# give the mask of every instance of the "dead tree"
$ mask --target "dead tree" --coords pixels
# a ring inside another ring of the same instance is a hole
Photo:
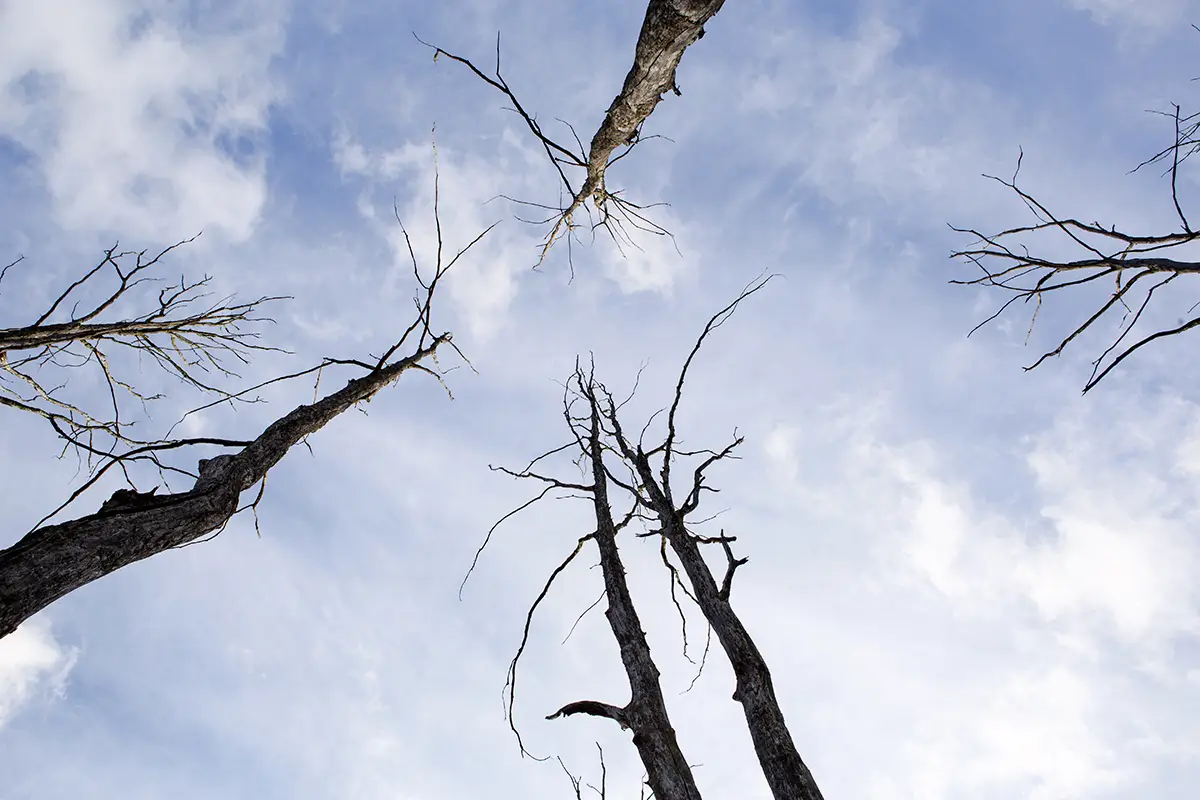
[[[500,71],[500,42],[497,36],[495,76],[490,77],[469,60],[432,45],[436,57],[443,55],[466,66],[478,77],[503,94],[529,128],[558,172],[566,197],[558,206],[516,201],[552,212],[549,217],[534,222],[551,226],[543,242],[537,264],[541,264],[553,244],[562,236],[571,234],[576,226],[575,215],[590,200],[598,217],[589,228],[604,228],[618,244],[632,242],[624,226],[661,235],[668,232],[644,216],[645,206],[633,203],[605,186],[606,169],[627,155],[640,140],[642,127],[666,92],[682,95],[676,80],[676,71],[685,50],[704,35],[704,26],[721,8],[725,0],[650,0],[636,46],[633,63],[617,96],[613,100],[586,151],[572,126],[568,125],[575,143],[562,143],[546,135],[538,122],[521,104]],[[585,172],[577,187],[566,172],[581,169]]]
[[[704,491],[716,491],[705,483],[705,471],[717,462],[731,457],[743,439],[737,436],[721,450],[680,450],[675,425],[688,370],[707,336],[733,314],[740,302],[763,287],[769,278],[752,283],[732,303],[710,318],[682,367],[666,419],[666,433],[661,443],[647,450],[643,441],[649,422],[636,442],[628,437],[618,415],[621,407],[603,385],[577,367],[569,384],[565,415],[574,439],[536,458],[522,471],[499,469],[512,476],[544,482],[543,492],[515,511],[520,511],[558,489],[590,496],[597,516],[597,530],[580,539],[574,551],[553,573],[527,616],[523,641],[510,669],[510,718],[515,686],[515,668],[527,639],[531,617],[556,578],[572,562],[587,541],[595,539],[601,551],[610,625],[619,643],[634,696],[623,708],[590,700],[568,705],[549,718],[570,713],[586,713],[608,717],[632,728],[654,788],[652,765],[632,723],[639,702],[658,695],[657,670],[651,661],[626,589],[614,534],[636,518],[651,529],[639,536],[660,537],[660,551],[673,591],[677,585],[699,607],[731,663],[737,684],[732,698],[741,704],[754,748],[772,794],[778,800],[822,800],[821,793],[795,747],[777,699],[767,663],[730,603],[733,573],[748,560],[732,555],[733,536],[703,537],[692,531],[689,519],[699,508]],[[573,483],[532,471],[539,461],[563,451],[576,452],[591,473],[591,483]],[[682,500],[677,500],[671,478],[672,464],[681,458],[698,459]],[[719,583],[702,556],[701,546],[720,545],[727,559],[726,571]],[[609,487],[616,486],[633,505],[620,523],[613,523]],[[683,568],[686,586],[668,555],[668,547]],[[655,758],[674,764],[674,755],[657,754]],[[573,400],[583,404],[583,414],[575,413]],[[690,796],[661,794],[655,787],[655,797]]]
[[[537,480],[545,484],[542,492],[533,500],[508,513],[490,530],[471,570],[499,524],[556,489],[579,493],[591,499],[596,521],[596,529],[578,540],[574,549],[552,573],[527,613],[522,640],[510,665],[507,683],[509,722],[523,753],[526,752],[513,716],[519,662],[527,644],[533,616],[559,576],[575,560],[589,540],[597,544],[608,607],[605,614],[617,643],[630,686],[631,698],[623,707],[587,699],[566,704],[546,719],[585,714],[613,719],[625,730],[633,730],[633,741],[647,773],[647,781],[655,798],[666,800],[699,800],[700,796],[690,767],[681,750],[666,707],[657,669],[627,584],[624,566],[615,537],[636,515],[628,514],[619,523],[614,519],[608,496],[609,481],[604,462],[605,443],[597,392],[602,390],[589,373],[586,377],[577,365],[564,399],[564,413],[582,457],[580,463],[591,479],[589,483],[569,482],[532,471],[537,462],[564,449],[559,447],[533,460],[524,470],[516,471],[501,467],[492,468],[518,478]],[[586,401],[586,411],[578,416],[574,410],[577,400]],[[580,792],[578,781],[572,777],[577,796]]]
[[[1053,296],[1111,282],[1112,288],[1087,317],[1024,370],[1031,370],[1061,353],[1075,340],[1105,320],[1116,320],[1116,331],[1107,347],[1092,362],[1092,370],[1082,390],[1085,394],[1135,352],[1155,341],[1180,334],[1200,325],[1194,304],[1173,326],[1150,322],[1147,312],[1160,290],[1182,277],[1200,274],[1200,262],[1185,257],[1187,246],[1200,240],[1200,231],[1193,230],[1180,202],[1177,180],[1181,164],[1200,147],[1200,113],[1182,117],[1178,105],[1169,116],[1174,122],[1174,143],[1133,169],[1169,160],[1171,196],[1181,229],[1175,233],[1139,234],[1058,214],[1017,185],[1023,152],[1011,179],[986,176],[1013,191],[1037,221],[992,234],[951,226],[957,232],[969,234],[974,240],[970,246],[951,255],[974,263],[983,274],[973,279],[951,280],[954,284],[993,287],[1010,296],[997,311],[974,328],[971,333],[1005,313],[1014,303],[1033,304],[1029,325],[1030,335],[1044,301]],[[1048,256],[1050,237],[1078,251],[1081,258],[1069,260]]]
[[[131,438],[124,402],[131,398],[142,405],[159,397],[143,393],[111,365],[114,351],[136,352],[195,390],[225,398],[231,396],[212,383],[209,376],[237,377],[226,362],[247,363],[254,351],[279,351],[257,343],[258,332],[242,330],[245,323],[271,320],[253,315],[264,304],[284,297],[262,297],[249,303],[234,303],[227,297],[200,308],[210,278],[189,282],[183,279],[160,290],[147,311],[133,318],[108,320],[119,301],[129,301],[139,287],[157,280],[152,273],[171,252],[195,239],[175,243],[154,255],[109,248],[99,262],[61,292],[38,318],[28,325],[0,329],[0,406],[41,416],[88,464],[95,464],[95,453],[112,452],[116,447],[148,445],[149,441]],[[98,369],[106,387],[110,405],[106,411],[89,410],[62,395],[70,383],[71,372],[91,365]],[[99,294],[82,312],[79,305],[89,289]],[[0,282],[22,259],[17,259],[0,271]],[[56,320],[70,304],[68,319]]]
[[[592,473],[592,483],[570,485],[550,478],[554,487],[587,491],[591,496],[598,527],[592,535],[599,551],[608,606],[606,616],[618,645],[631,688],[630,702],[621,707],[590,700],[578,701],[565,705],[547,719],[581,713],[609,718],[633,731],[633,742],[647,771],[648,781],[655,797],[664,800],[697,800],[700,796],[689,766],[678,744],[662,692],[658,672],[626,582],[625,573],[616,539],[619,528],[613,518],[608,496],[608,478],[603,459],[604,445],[601,438],[600,407],[596,392],[602,390],[590,374],[586,378],[578,369],[573,377],[578,394],[587,401],[587,427],[579,441]],[[575,425],[582,421],[572,417],[568,405],[568,419]],[[621,527],[631,519],[627,516]]]
[[[360,359],[327,358],[312,368],[265,382],[235,394],[221,393],[217,402],[240,397],[269,384],[343,366],[363,371],[342,388],[278,418],[252,439],[184,438],[142,442],[126,438],[114,424],[101,429],[125,448],[102,450],[92,446],[87,438],[93,431],[92,417],[84,417],[82,428],[67,425],[60,410],[44,414],[64,440],[100,461],[89,480],[50,516],[58,512],[111,469],[122,469],[135,462],[149,462],[159,470],[187,474],[195,480],[190,490],[158,494],[156,488],[141,493],[134,488],[117,490],[96,513],[66,522],[37,527],[0,554],[0,638],[14,631],[22,622],[60,597],[113,571],[166,550],[197,542],[203,535],[219,533],[239,509],[241,493],[259,484],[257,498],[246,508],[256,508],[263,495],[267,473],[296,444],[303,441],[345,411],[367,400],[411,370],[442,378],[435,364],[439,350],[448,348],[460,355],[448,332],[435,333],[431,318],[434,293],[446,272],[486,231],[444,264],[439,233],[438,261],[431,278],[423,278],[413,256],[413,267],[418,287],[415,319],[381,355]],[[200,445],[216,446],[236,451],[200,459],[195,473],[162,461],[162,456]],[[96,354],[99,334],[75,321],[76,340],[37,340],[38,330],[27,335],[36,347],[58,347],[65,341],[79,341]],[[112,339],[144,335],[133,322],[130,328],[113,330]],[[171,335],[187,336],[175,329]]]

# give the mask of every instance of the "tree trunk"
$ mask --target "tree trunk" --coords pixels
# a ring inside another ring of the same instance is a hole
[[[660,517],[665,535],[687,574],[702,612],[712,627],[733,668],[737,686],[732,698],[742,704],[755,751],[775,800],[824,800],[811,773],[801,758],[793,742],[777,700],[768,666],[729,602],[718,587],[694,537],[687,532],[676,513],[668,518]]]
[[[366,400],[433,353],[450,338],[448,334],[436,338],[410,356],[349,381],[344,388],[310,405],[302,405],[269,426],[239,453],[200,461],[198,480],[190,491],[151,497],[144,495],[132,504],[108,503],[100,512],[79,519],[34,530],[12,546],[0,551],[0,638],[13,632],[21,623],[62,596],[127,565],[194,540],[225,525],[236,511],[240,494],[261,480],[291,447],[358,402]]]
[[[586,181],[578,194],[577,202],[595,194],[598,205],[602,205],[604,198],[604,172],[614,151],[619,147],[634,141],[641,126],[651,114],[663,95],[669,91],[679,92],[675,78],[677,69],[686,48],[703,36],[705,23],[720,10],[725,0],[650,0],[635,50],[634,61],[621,90],[611,104],[602,123],[590,143]]]
[[[616,539],[616,529],[607,492],[607,479],[602,461],[598,408],[590,386],[583,386],[592,404],[592,427],[589,457],[592,461],[594,485],[592,493],[597,525],[595,537],[600,553],[608,605],[606,616],[620,649],[621,658],[631,686],[631,699],[624,709],[593,701],[582,701],[566,706],[550,718],[579,712],[608,717],[633,730],[633,742],[647,771],[648,781],[655,797],[661,800],[700,800],[700,795],[689,766],[681,751],[668,714],[659,679],[659,674],[629,591]]]

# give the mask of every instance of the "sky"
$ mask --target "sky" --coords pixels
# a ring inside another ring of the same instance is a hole
[[[425,265],[434,253],[434,140],[447,248],[458,249],[494,221],[500,224],[447,276],[435,322],[452,331],[473,368],[445,357],[447,391],[426,376],[411,376],[345,414],[271,470],[257,530],[243,513],[216,540],[136,563],[53,604],[0,643],[0,798],[525,798],[571,796],[556,760],[524,758],[504,716],[503,686],[527,609],[553,568],[591,528],[586,503],[545,502],[499,527],[459,599],[458,588],[488,528],[538,490],[488,468],[514,467],[563,442],[562,385],[580,354],[617,394],[644,368],[626,424],[638,426],[668,402],[681,361],[711,314],[764,271],[779,274],[704,345],[679,413],[683,440],[705,448],[745,435],[741,459],[714,468],[705,531],[738,536],[733,602],[769,663],[796,744],[828,799],[1184,798],[1200,776],[1200,382],[1181,366],[1187,344],[1150,347],[1081,397],[1110,327],[1023,371],[1089,312],[1089,297],[1062,298],[1043,309],[1027,343],[1027,312],[966,334],[1002,300],[986,290],[947,282],[974,275],[947,255],[969,242],[947,224],[994,231],[1030,221],[1017,199],[982,174],[1009,176],[1023,151],[1022,185],[1055,209],[1143,233],[1176,227],[1167,183],[1157,171],[1131,169],[1170,141],[1170,122],[1146,111],[1196,105],[1192,0],[729,0],[680,65],[681,97],[667,96],[643,131],[649,138],[608,174],[633,200],[668,203],[652,210],[674,239],[642,235],[620,252],[605,236],[559,248],[535,271],[541,230],[514,219],[522,209],[498,196],[557,203],[556,175],[501,97],[458,66],[433,55],[411,35],[489,64],[501,34],[502,70],[525,106],[555,135],[568,120],[586,141],[624,80],[645,6],[543,0],[0,0],[0,262],[26,257],[0,284],[0,326],[25,325],[109,246],[154,249],[202,233],[161,268],[165,278],[212,276],[213,292],[290,295],[272,306],[263,338],[295,355],[269,354],[242,369],[242,386],[317,362],[380,352],[411,319],[412,271],[397,214]],[[599,744],[611,797],[636,797],[642,772],[628,735],[609,720],[543,718],[583,698],[623,704],[629,689],[600,607],[577,619],[602,588],[594,553],[572,567],[541,606],[519,674],[514,717],[533,756],[560,756],[572,774],[600,780]],[[653,541],[629,537],[622,550],[676,727],[702,791],[711,797],[768,798],[716,646],[696,684]],[[0,546],[14,542],[83,480],[50,431],[28,414],[1,416],[0,482],[10,488]],[[266,402],[192,417],[187,434],[249,437],[303,401],[314,388],[302,379],[264,391]],[[141,424],[161,431],[198,400],[136,359],[121,362],[139,386],[168,393]],[[96,487],[65,513],[95,511],[117,483]],[[688,657],[704,648],[702,619],[690,610]],[[72,391],[103,401],[95,376],[73,376]],[[1197,172],[1181,172],[1184,204],[1197,196]]]

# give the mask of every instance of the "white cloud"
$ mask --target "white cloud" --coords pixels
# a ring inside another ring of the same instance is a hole
[[[334,161],[343,175],[367,175],[372,165],[371,160],[362,144],[352,140],[343,129],[335,136],[332,147]]]
[[[1063,417],[1050,433],[1039,439],[1028,459],[1044,499],[1042,513],[1053,524],[1057,540],[1039,549],[1038,558],[1025,567],[1031,596],[1044,614],[1055,617],[1095,610],[1109,618],[1122,638],[1132,643],[1198,630],[1200,593],[1195,584],[1200,554],[1193,531],[1200,518],[1200,498],[1195,489],[1192,454],[1196,452],[1200,435],[1194,420],[1200,408],[1183,400],[1134,398],[1122,403],[1094,403],[1080,410],[1084,417]]]
[[[412,284],[412,251],[425,276],[430,275],[438,256],[438,230],[434,220],[435,155],[430,143],[409,142],[389,150],[371,151],[345,133],[338,136],[332,144],[332,157],[345,174],[365,177],[365,186],[358,200],[358,212],[373,222],[391,250],[394,264],[387,289]],[[532,239],[510,223],[499,225],[458,262],[446,277],[447,297],[464,318],[471,335],[485,340],[502,324],[517,293],[517,276],[533,267],[537,254]],[[437,204],[442,240],[443,264],[491,225],[508,217],[509,209],[494,200],[501,194],[512,194],[520,179],[511,158],[501,156],[493,161],[461,153],[439,143],[436,156]],[[395,182],[403,180],[409,200],[399,204],[399,214],[408,236],[396,222],[391,195],[385,201],[375,199],[375,193],[392,192]],[[524,162],[524,153],[517,153],[517,162]]]
[[[24,623],[13,633],[0,640],[0,729],[40,691],[60,696],[65,688],[65,681],[76,660],[77,652],[62,649],[44,622],[34,621]]]
[[[545,200],[555,177],[523,129],[495,137],[480,109],[501,105],[491,91],[396,45],[393,6],[352,3],[338,25],[311,25],[327,3],[298,12],[284,76],[309,105],[291,110],[309,138],[280,136],[279,180],[304,214],[273,213],[227,263],[269,285],[285,279],[297,306],[280,314],[282,335],[342,356],[411,318],[409,254],[391,212],[394,196],[424,265],[433,261],[431,120],[439,120],[444,240],[452,252],[497,218],[506,220],[448,279],[446,327],[492,339],[467,349],[481,375],[455,374],[452,405],[430,381],[411,380],[333,425],[273,470],[258,540],[244,518],[210,544],[153,559],[59,602],[49,613],[90,637],[70,701],[19,717],[0,753],[0,771],[39,788],[39,796],[235,796],[250,785],[274,794],[354,797],[540,796],[565,788],[557,767],[519,759],[496,700],[527,604],[587,519],[568,503],[505,524],[459,605],[452,594],[481,536],[498,516],[529,497],[485,470],[559,442],[558,385],[576,353],[595,348],[605,376],[628,386],[640,363],[650,361],[637,401],[652,412],[702,321],[761,269],[788,271],[787,292],[768,292],[713,341],[684,412],[696,446],[722,440],[736,422],[766,451],[720,471],[712,512],[725,509],[751,564],[739,576],[738,606],[770,660],[793,732],[828,796],[964,800],[1097,797],[1121,783],[1128,796],[1160,796],[1138,780],[1174,780],[1194,760],[1199,679],[1185,676],[1195,613],[1194,490],[1200,464],[1195,405],[1093,394],[1040,430],[1057,402],[1040,371],[1013,389],[987,373],[1002,360],[986,338],[943,347],[939,338],[974,296],[938,294],[944,255],[921,244],[930,223],[995,219],[979,170],[1008,174],[1018,141],[1066,209],[1081,197],[1149,215],[1140,199],[1102,199],[1082,151],[1119,134],[1083,101],[1053,120],[1076,125],[1058,139],[1036,128],[1049,101],[1039,86],[1022,95],[959,46],[925,48],[937,34],[888,20],[805,19],[783,0],[771,25],[729,9],[684,63],[684,96],[661,104],[655,126],[678,143],[618,165],[633,199],[675,201],[667,216],[687,259],[653,236],[622,262],[605,240],[576,253],[578,280],[565,288],[565,257],[530,281],[538,236],[492,194]],[[0,122],[23,134],[36,164],[80,185],[107,181],[126,220],[150,206],[120,199],[139,158],[171,187],[190,173],[169,168],[157,136],[176,137],[203,167],[225,157],[203,131],[176,129],[195,101],[230,131],[260,132],[264,102],[226,120],[219,109],[246,84],[267,79],[267,57],[252,56],[234,25],[231,40],[137,16],[135,3],[102,0],[79,13],[131,24],[99,26],[84,52],[123,89],[112,161],[72,177],[64,88],[98,93],[66,59],[76,32],[32,31],[58,53],[0,50],[0,65],[42,59],[54,69],[2,86]],[[595,719],[546,724],[541,715],[579,696],[619,700],[627,688],[601,613],[591,613],[565,648],[559,641],[600,589],[582,562],[538,618],[517,714],[539,753],[558,751],[596,776],[592,730],[604,739],[610,779],[642,772],[626,735]],[[558,113],[582,126],[612,98],[641,16],[588,9],[604,26],[502,3],[497,13],[538,16],[538,32],[505,29],[506,64],[546,125]],[[710,655],[709,670],[673,718],[709,794],[765,796],[722,659]],[[649,542],[631,541],[629,564],[668,689],[692,677],[678,655],[678,625]],[[189,206],[229,222],[262,184],[257,164],[238,161],[218,189]],[[23,657],[22,708],[56,685],[53,641]],[[543,81],[563,58],[587,51],[612,74]],[[0,5],[2,21],[23,25],[48,4]],[[329,160],[309,173],[312,141],[333,131]],[[1007,448],[994,475],[962,454]],[[579,100],[579,79],[603,86],[596,108]],[[1064,50],[1097,33],[1081,13]],[[234,429],[251,430],[263,410],[241,409]],[[93,190],[90,226],[118,214],[97,206]],[[462,47],[488,55],[493,31]],[[456,47],[454,25],[425,37]],[[387,85],[401,85],[412,106],[393,103]],[[1078,129],[1105,131],[1097,140],[1069,141]],[[216,418],[195,418],[188,433],[206,432]],[[365,223],[336,214],[357,204]],[[40,478],[27,494],[56,492]]]
[[[621,241],[619,246],[604,233],[599,233],[598,245],[604,248],[604,270],[606,277],[614,281],[622,292],[629,294],[646,291],[668,294],[682,276],[693,271],[694,259],[688,259],[681,251],[679,236],[683,234],[683,224],[675,215],[664,209],[653,209],[650,213],[654,223],[671,232],[676,238],[627,227],[633,242]]]
[[[1046,524],[1027,528],[982,504],[961,482],[942,476],[929,446],[894,447],[875,443],[858,448],[860,462],[891,483],[890,501],[902,508],[903,552],[899,556],[911,570],[952,601],[974,607],[1031,603],[1046,622],[1115,637],[1132,648],[1159,646],[1175,635],[1196,632],[1200,611],[1200,594],[1192,579],[1200,565],[1200,549],[1191,533],[1200,517],[1200,499],[1183,473],[1172,479],[1169,468],[1195,450],[1195,433],[1179,441],[1177,432],[1198,409],[1182,402],[1165,402],[1149,417],[1160,421],[1148,425],[1136,420],[1104,423],[1104,415],[1123,413],[1112,405],[1101,412],[1098,401],[1073,407],[1034,444],[1027,460],[1036,486],[1030,509],[1039,511]],[[1083,415],[1091,424],[1081,423],[1073,414]]]
[[[83,4],[66,0],[0,4],[0,132],[33,155],[51,195],[57,220],[63,228],[175,239],[207,228],[241,240],[252,233],[266,197],[264,155],[254,142],[265,130],[267,110],[276,96],[267,68],[282,43],[281,21],[273,3],[258,4],[240,20],[223,17],[221,8],[210,8],[202,24],[188,25],[175,18],[175,5],[157,0],[97,0]]]
[[[783,166],[839,203],[865,194],[894,202],[943,196],[965,174],[977,175],[982,161],[974,151],[985,118],[996,114],[996,101],[983,86],[970,86],[927,66],[899,61],[894,54],[905,38],[900,27],[876,14],[865,17],[848,37],[820,29],[795,28],[780,30],[756,67],[736,75],[743,84],[734,92],[742,112],[757,112],[792,120],[783,139],[760,142],[761,153],[770,153],[777,169]]]
[[[936,687],[899,676],[880,681],[885,686],[899,682],[916,712],[917,726],[900,759],[903,778],[871,776],[873,797],[988,798],[999,792],[1044,800],[1065,800],[1134,784],[1148,773],[1150,759],[1180,759],[1198,731],[1170,709],[1200,698],[1182,677],[1188,664],[1179,647],[1195,641],[1200,601],[1194,578],[1200,568],[1200,545],[1193,536],[1200,513],[1200,495],[1195,488],[1196,453],[1200,447],[1200,405],[1176,399],[1113,392],[1083,398],[1064,406],[1051,427],[1024,442],[1026,475],[997,475],[983,487],[960,478],[936,441],[890,443],[881,431],[895,422],[876,410],[818,415],[799,425],[779,425],[765,443],[766,455],[801,507],[876,556],[873,589],[918,616],[899,615],[893,622],[911,625],[918,654],[929,629],[945,625],[932,666],[949,674]],[[1144,757],[1123,766],[1114,754],[1137,749]]]
[[[1100,790],[1119,785],[1127,772],[1110,743],[1093,727],[1097,713],[1104,708],[1093,684],[1079,674],[1062,667],[1013,671],[998,684],[977,685],[957,701],[932,708],[903,749],[914,764],[914,781],[906,795],[931,800],[965,797],[992,797],[997,790],[1034,800],[1063,800],[1096,794]],[[963,718],[962,708],[971,708],[969,717]]]

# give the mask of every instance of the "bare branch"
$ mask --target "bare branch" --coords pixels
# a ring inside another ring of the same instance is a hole
[[[510,727],[517,739],[521,753],[537,760],[545,760],[546,757],[538,758],[529,753],[524,747],[521,735],[515,724],[514,712],[517,672],[520,659],[527,645],[533,617],[537,609],[548,594],[555,581],[575,559],[582,550],[584,544],[595,537],[594,532],[578,539],[575,548],[552,572],[527,612],[524,624],[521,642],[510,664],[504,689],[508,696],[507,715]]]
[[[480,558],[490,541],[495,530],[506,520],[529,507],[543,498],[556,486],[547,484],[539,494],[504,515],[492,525],[473,557],[472,561],[460,585],[458,592],[459,599],[461,602],[463,589],[477,565]]]
[[[1060,355],[1071,343],[1106,319],[1118,305],[1126,313],[1118,320],[1112,342],[1093,363],[1093,370],[1082,391],[1089,392],[1117,365],[1149,342],[1188,331],[1192,326],[1186,323],[1130,337],[1159,288],[1179,277],[1200,274],[1200,262],[1171,257],[1170,250],[1197,242],[1200,234],[1192,229],[1178,197],[1178,165],[1196,150],[1197,117],[1181,117],[1178,105],[1172,108],[1176,142],[1132,170],[1170,157],[1171,196],[1183,232],[1141,236],[1098,224],[1059,216],[1017,184],[1023,152],[1011,181],[985,175],[1009,189],[1033,214],[1037,222],[988,235],[973,229],[950,227],[973,238],[972,246],[951,254],[978,266],[982,275],[973,279],[951,280],[954,284],[992,287],[1012,295],[993,313],[976,326],[971,333],[1002,315],[1018,300],[1035,303],[1028,328],[1031,333],[1044,301],[1054,293],[1113,278],[1117,286],[1092,314],[1072,328],[1054,348],[1046,351],[1025,369],[1032,370],[1050,358]],[[1030,254],[1028,239],[1053,234],[1065,237],[1067,243],[1082,250],[1085,257],[1068,261]],[[1148,276],[1161,276],[1155,283],[1141,281]],[[1131,337],[1134,343],[1123,345]]]
[[[368,399],[429,356],[450,336],[442,333],[427,346],[383,368],[348,382],[344,388],[311,405],[303,405],[274,422],[235,455],[222,455],[202,463],[196,483],[190,491],[157,496],[146,505],[105,510],[76,520],[36,529],[9,548],[0,551],[0,637],[9,634],[25,619],[69,592],[126,565],[200,537],[223,526],[237,510],[239,494],[261,480],[293,445],[315,432],[351,406]]]
[[[303,375],[333,364],[353,365],[363,372],[341,388],[279,417],[252,439],[199,438],[161,441],[136,441],[122,432],[114,385],[135,391],[112,376],[97,341],[144,342],[154,333],[140,328],[123,340],[121,330],[101,334],[86,328],[82,341],[108,377],[114,408],[112,422],[97,421],[70,406],[64,411],[54,409],[53,389],[41,391],[42,406],[20,399],[5,402],[42,410],[57,434],[86,455],[102,460],[94,475],[67,501],[73,501],[113,466],[121,470],[132,489],[119,489],[96,513],[64,523],[37,527],[9,548],[0,551],[0,638],[10,633],[28,617],[73,590],[129,564],[221,531],[233,515],[248,508],[256,514],[268,472],[288,451],[347,410],[369,400],[411,369],[441,378],[440,371],[426,365],[444,345],[456,351],[450,334],[432,328],[431,311],[433,296],[449,265],[441,260],[440,224],[438,258],[431,279],[425,280],[417,269],[417,320],[373,364],[359,359],[326,359],[316,367],[277,380]],[[237,353],[242,342],[236,328],[255,304],[233,306],[220,302],[201,315],[181,319],[171,314],[200,282],[159,293],[160,308],[133,322],[138,325],[156,321],[166,327],[176,357],[159,348],[167,362],[179,365],[183,373],[197,363],[185,356],[190,336],[201,354],[211,356],[211,342]],[[128,463],[148,460],[163,477],[168,470],[196,478],[190,490],[158,494],[157,487],[138,492],[126,469]],[[200,460],[195,474],[159,461],[160,453],[198,444],[237,448],[237,452]],[[122,255],[110,251],[100,266],[111,265],[122,283],[105,303],[110,303],[142,279],[135,277],[155,260],[145,261],[140,253],[133,268],[122,269]],[[32,327],[54,328],[50,316],[82,282],[77,280]],[[53,341],[38,344],[40,357],[53,359],[66,345]],[[240,495],[259,483],[259,495],[247,506],[239,507]],[[42,386],[18,367],[8,373],[25,377],[36,390]],[[67,325],[97,316],[95,308]],[[20,335],[44,335],[44,331],[21,329]],[[107,442],[93,441],[98,431],[109,437]],[[243,396],[225,393],[222,402]],[[251,350],[275,349],[249,344]]]
[[[237,374],[225,362],[230,359],[246,364],[252,352],[285,351],[257,343],[258,332],[242,330],[245,323],[270,322],[270,318],[254,315],[263,304],[287,298],[268,295],[246,303],[234,303],[229,297],[195,308],[210,295],[203,291],[211,279],[189,282],[181,278],[178,284],[161,289],[146,311],[132,318],[104,321],[100,317],[136,287],[155,279],[146,275],[169,253],[195,238],[176,243],[154,255],[110,248],[98,264],[68,286],[32,324],[0,329],[0,405],[35,414],[46,419],[69,446],[88,454],[87,463],[94,470],[93,456],[110,455],[119,445],[138,446],[148,443],[128,436],[120,398],[127,395],[142,404],[160,397],[145,395],[113,371],[108,347],[128,349],[147,356],[164,371],[202,393],[217,395],[220,402],[238,398],[208,381],[204,372],[235,378]],[[40,373],[83,367],[94,362],[108,390],[110,411],[105,414],[89,411],[59,395],[68,382],[65,378],[52,387]],[[98,281],[111,272],[117,285],[103,291],[102,299],[80,313],[77,302],[67,321],[52,321],[58,311],[73,295]]]
[[[564,706],[552,714],[547,716],[547,721],[576,714],[584,714],[608,718],[617,722],[625,730],[631,728],[625,708],[619,707],[596,701],[584,700],[570,703]]]
[[[665,93],[681,94],[676,82],[676,71],[686,48],[704,35],[704,26],[722,7],[724,0],[649,0],[635,51],[633,64],[618,95],[614,98],[586,153],[573,126],[565,122],[575,146],[560,143],[546,135],[536,119],[522,105],[500,71],[500,40],[497,34],[495,77],[486,74],[470,60],[419,40],[434,51],[434,58],[444,56],[463,65],[490,86],[504,94],[542,147],[558,175],[568,200],[553,207],[556,213],[539,223],[551,225],[540,249],[537,265],[541,265],[554,243],[566,236],[569,245],[577,224],[574,217],[582,209],[590,216],[593,208],[598,217],[590,229],[604,228],[619,248],[624,244],[634,244],[624,225],[647,233],[670,236],[669,232],[640,213],[645,207],[622,198],[620,192],[606,189],[606,170],[629,153],[642,140],[641,129]],[[567,167],[585,170],[581,185],[576,189],[566,172]],[[523,203],[545,208],[545,204]]]
[[[705,448],[678,452],[675,420],[689,369],[706,337],[731,315],[742,299],[762,288],[770,278],[758,278],[733,301],[711,318],[682,366],[667,419],[664,441],[647,451],[641,444],[646,428],[635,446],[625,434],[613,395],[594,376],[594,365],[586,373],[577,361],[564,398],[564,419],[578,441],[580,460],[591,466],[590,494],[598,526],[592,535],[598,546],[608,602],[607,616],[631,685],[631,700],[623,707],[587,700],[566,705],[550,718],[579,712],[612,718],[634,729],[634,738],[656,797],[690,796],[691,772],[679,751],[669,724],[656,669],[629,593],[611,511],[610,485],[628,494],[633,508],[623,522],[651,515],[656,528],[643,535],[662,537],[661,557],[670,575],[672,599],[685,626],[686,619],[674,591],[678,585],[697,604],[729,659],[738,685],[733,698],[741,703],[758,759],[774,796],[780,800],[821,800],[820,790],[797,752],[776,697],[769,668],[729,601],[734,574],[748,559],[734,557],[730,546],[735,537],[700,537],[689,531],[687,517],[695,509],[704,486],[704,470],[717,461],[730,457],[741,436],[721,450]],[[687,499],[677,507],[671,498],[669,461],[676,457],[700,458]],[[719,585],[699,548],[706,544],[721,544],[728,564]],[[691,589],[684,585],[665,551],[668,545],[680,563]],[[606,454],[621,463],[619,469],[605,463]],[[555,478],[529,474],[533,478],[551,483]],[[573,410],[580,402],[586,406],[586,415]],[[626,471],[632,476],[626,481],[613,477]],[[684,626],[685,658],[687,636]]]

